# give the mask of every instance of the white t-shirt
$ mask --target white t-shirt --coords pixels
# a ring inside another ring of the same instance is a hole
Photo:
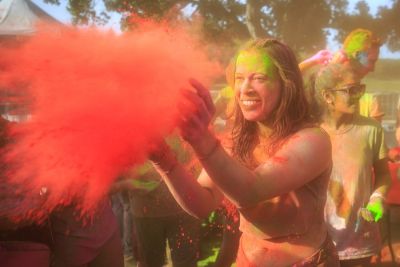
[[[339,256],[341,260],[367,257],[376,254],[380,248],[380,239],[378,225],[377,223],[368,223],[359,216],[359,212],[360,208],[365,208],[368,203],[374,187],[373,168],[373,163],[387,156],[387,149],[385,145],[383,130],[379,123],[372,119],[357,115],[354,119],[354,124],[341,131],[336,131],[323,124],[322,127],[327,131],[331,138],[333,165],[328,191],[327,200],[325,208],[325,220],[328,226],[328,230],[336,246]]]

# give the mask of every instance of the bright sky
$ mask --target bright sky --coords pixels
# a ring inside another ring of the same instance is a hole
[[[69,24],[71,23],[71,16],[66,8],[67,0],[60,0],[61,4],[59,5],[46,4],[43,0],[31,0],[52,16],[64,23]],[[382,0],[378,1],[374,0],[365,0],[370,8],[370,13],[375,16],[378,11],[378,7],[384,5],[389,5],[391,1],[389,0]],[[114,13],[106,12],[112,17],[105,27],[114,29],[115,31],[119,31],[120,27],[119,22],[121,17],[118,13],[112,12]],[[386,46],[382,46],[380,54],[381,58],[396,58],[400,59],[400,52],[394,53],[390,52]],[[100,13],[102,11],[106,11],[102,0],[93,0],[97,11]],[[340,44],[332,40],[333,38],[328,38],[328,49],[333,50],[333,51],[338,49]],[[353,12],[357,2],[361,0],[348,0],[349,4],[348,8],[349,12]]]
[[[68,0],[60,0],[60,5],[48,4],[41,0],[30,0],[40,7],[50,15],[62,22],[66,24],[71,24],[71,16],[67,9],[67,4]],[[117,31],[121,30],[120,29],[120,21],[121,15],[115,12],[110,12],[106,11],[104,4],[102,0],[94,0],[94,5],[96,9],[96,12],[101,13],[99,12],[103,11],[107,12],[111,17],[109,21],[106,26],[108,28],[112,28]]]

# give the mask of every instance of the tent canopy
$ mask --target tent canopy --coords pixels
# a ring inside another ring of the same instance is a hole
[[[39,8],[39,7],[29,0],[0,0],[0,36],[9,35],[31,35],[36,32],[35,25],[39,20],[43,20],[52,22],[58,24],[62,24],[55,19]]]

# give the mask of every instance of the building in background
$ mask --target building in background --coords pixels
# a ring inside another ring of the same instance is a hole
[[[12,39],[21,36],[28,36],[34,34],[36,31],[35,24],[40,21],[45,21],[61,25],[61,23],[42,10],[37,5],[32,2],[28,0],[0,0],[0,40]]]
[[[17,47],[22,44],[38,31],[36,27],[36,24],[42,21],[48,23],[51,25],[62,26],[62,24],[51,16],[38,7],[38,6],[29,0],[0,0],[0,46]],[[8,90],[8,88],[2,88],[0,83],[0,114],[9,121],[16,121],[25,120],[29,113],[29,97],[23,94],[24,90]],[[17,91],[22,93],[17,94]]]

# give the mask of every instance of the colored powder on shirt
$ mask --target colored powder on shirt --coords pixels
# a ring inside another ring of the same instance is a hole
[[[29,98],[31,117],[28,121],[14,125],[9,133],[15,141],[6,148],[5,160],[8,167],[7,174],[8,182],[17,186],[22,199],[17,208],[8,214],[17,220],[28,217],[38,221],[43,219],[43,215],[61,205],[76,203],[82,213],[91,211],[98,201],[106,195],[111,184],[121,173],[136,164],[144,162],[150,150],[157,146],[157,140],[171,132],[176,125],[178,114],[178,104],[182,100],[180,89],[190,87],[187,79],[194,77],[207,85],[221,72],[219,65],[207,59],[204,45],[195,40],[183,30],[153,23],[147,21],[142,29],[139,23],[133,31],[118,35],[112,32],[102,32],[94,28],[83,29],[47,27],[34,36],[16,48],[0,47],[0,88],[7,88],[7,93]],[[32,199],[37,199],[42,186],[47,189],[46,197],[38,200],[42,205],[33,204]]]

